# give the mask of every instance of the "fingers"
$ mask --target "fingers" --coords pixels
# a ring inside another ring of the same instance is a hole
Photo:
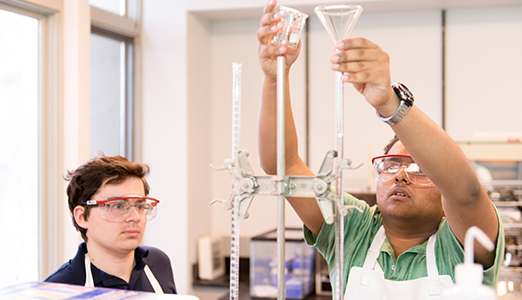
[[[342,80],[345,82],[358,83],[371,83],[376,84],[385,83],[389,75],[389,60],[379,60],[381,59],[373,61],[366,61],[350,62],[341,64],[336,66],[338,68],[332,67],[332,69],[343,72]]]
[[[381,58],[382,54],[380,53],[378,49],[352,49],[341,52],[338,52],[330,56],[330,62],[333,64],[343,64],[353,62],[365,62],[376,61]],[[342,71],[348,71],[347,69]]]
[[[264,14],[261,18],[261,26],[268,26],[277,24],[281,19],[281,14],[277,12],[271,12]]]
[[[280,21],[281,17],[281,15],[275,11],[275,7],[277,3],[277,1],[273,0],[271,0],[265,7],[263,11],[263,15],[261,18],[261,26],[268,26]]]
[[[359,83],[367,83],[378,84],[387,82],[386,77],[384,77],[388,74],[387,68],[383,68],[374,64],[366,64],[367,68],[363,69],[359,71],[348,72],[344,72],[342,78],[342,82]]]
[[[333,64],[339,64],[353,62],[376,61],[380,59],[386,59],[387,54],[378,46],[367,40],[363,38],[356,38],[354,39],[347,39],[337,43],[336,46],[338,52],[330,56],[330,62]],[[348,71],[347,69],[342,71]]]
[[[281,19],[281,15],[275,11],[275,7],[278,1],[274,0],[271,0],[265,7],[263,11],[264,13],[261,18],[260,25],[261,25],[257,32],[258,39],[261,44],[269,44],[269,43],[273,36],[277,33],[279,29],[277,25]]]
[[[275,0],[270,0],[265,7],[263,11],[264,15],[265,14],[276,11],[275,10],[275,6],[277,5],[277,1]]]
[[[258,50],[260,59],[261,58],[265,58],[277,56],[285,54],[287,49],[286,47],[281,47],[273,46],[265,44],[260,44]]]
[[[369,69],[376,66],[389,63],[389,58],[386,53],[379,49],[356,49],[352,50],[349,50],[331,55],[330,60],[332,69],[337,71],[346,72],[357,72]]]
[[[350,49],[363,48],[378,48],[378,46],[365,38],[357,37],[358,38],[353,38],[342,40],[338,42],[335,44],[335,48],[341,50],[341,51]]]
[[[272,38],[278,31],[279,30],[277,26],[278,25],[268,25],[266,26],[262,26],[258,29],[257,33],[258,39],[261,43],[265,44],[269,42]]]
[[[355,83],[372,82],[381,78],[389,72],[389,58],[388,54],[375,44],[363,38],[353,38],[344,40],[336,44],[336,48],[340,51],[330,56],[331,69],[337,71],[344,72],[343,81]]]
[[[264,12],[260,22],[260,27],[257,31],[257,36],[259,41],[258,56],[263,72],[269,76],[275,76],[275,69],[276,57],[281,56],[285,56],[285,62],[289,67],[294,62],[299,54],[300,43],[297,48],[291,48],[284,46],[275,46],[271,44],[274,37],[280,29],[279,24],[281,20],[281,14],[276,12],[275,9],[277,2],[276,0],[271,0],[265,7],[263,11]]]

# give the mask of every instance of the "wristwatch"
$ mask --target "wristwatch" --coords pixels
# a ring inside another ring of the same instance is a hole
[[[381,116],[378,112],[376,112],[379,118],[387,124],[390,125],[394,125],[401,121],[402,119],[410,109],[413,106],[414,98],[413,94],[410,91],[403,83],[396,82],[391,85],[400,100],[400,104],[398,108],[395,113],[391,116],[386,118]]]

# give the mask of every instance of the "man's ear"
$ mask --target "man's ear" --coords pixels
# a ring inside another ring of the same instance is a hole
[[[81,227],[85,229],[89,228],[88,227],[88,223],[86,219],[85,221],[85,207],[84,207],[80,205],[76,206],[73,212],[74,212],[74,217],[77,224]]]

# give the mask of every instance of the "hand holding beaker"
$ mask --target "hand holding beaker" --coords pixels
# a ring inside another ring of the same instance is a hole
[[[305,22],[307,15],[291,8],[281,7],[279,12],[274,11],[277,4],[277,0],[272,0],[264,7],[264,13],[261,19],[261,25],[257,32],[259,43],[258,54],[261,66],[265,75],[275,80],[276,76],[276,58],[279,56],[285,56],[286,69],[293,64],[299,55],[300,47],[300,38]]]

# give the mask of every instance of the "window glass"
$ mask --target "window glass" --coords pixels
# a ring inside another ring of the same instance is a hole
[[[91,5],[99,8],[113,13],[121,16],[125,16],[126,14],[126,0],[89,0],[89,4]]]
[[[126,136],[129,131],[127,124],[127,112],[130,106],[127,102],[129,98],[126,94],[127,86],[126,74],[129,67],[126,62],[128,61],[126,51],[127,43],[122,40],[93,33],[90,39],[90,150],[91,156],[99,155],[101,151],[106,155],[121,155],[131,159],[127,144],[131,142]]]
[[[39,121],[39,20],[7,11],[0,10],[0,39],[2,46],[0,50],[0,111],[4,113],[0,119],[0,185],[0,266],[0,287],[24,281],[38,281],[38,227],[39,221],[38,212],[39,204],[38,181],[39,133],[38,135]]]

